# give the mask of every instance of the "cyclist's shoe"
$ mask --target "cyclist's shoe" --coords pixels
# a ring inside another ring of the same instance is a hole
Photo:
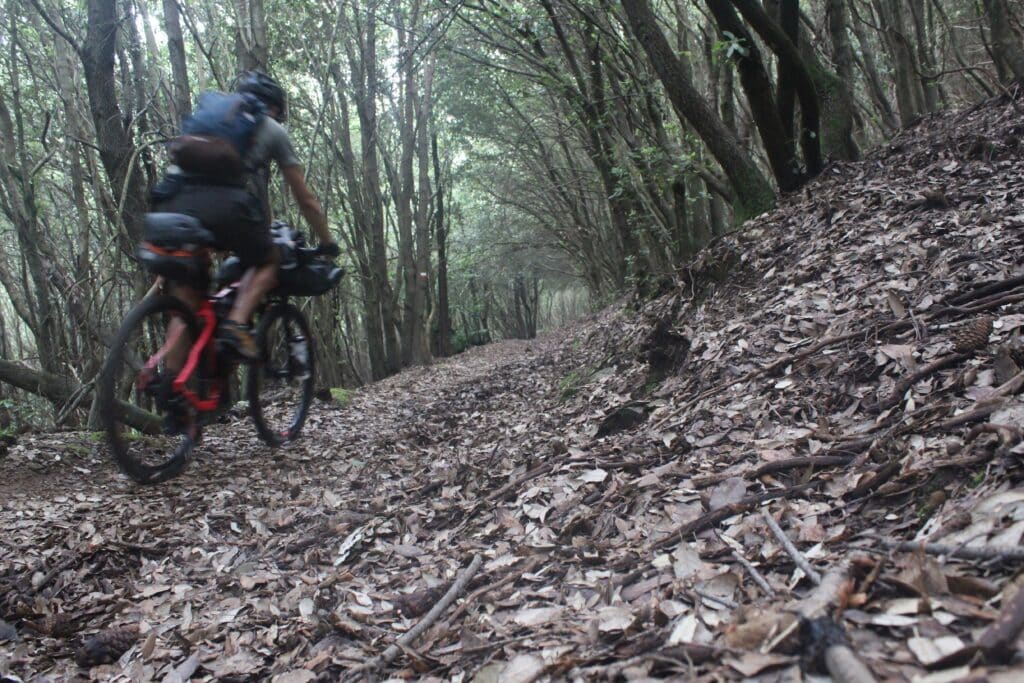
[[[162,422],[162,429],[165,435],[171,436],[186,435],[193,439],[193,441],[197,440],[198,434],[198,426],[195,420],[192,416],[176,411],[171,411],[164,415]]]
[[[220,321],[217,331],[217,339],[220,347],[246,362],[252,362],[259,359],[259,351],[255,341],[247,326],[230,320]]]

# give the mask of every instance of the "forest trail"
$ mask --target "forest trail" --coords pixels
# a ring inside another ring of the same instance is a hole
[[[476,556],[483,564],[459,601],[379,675],[488,682],[551,679],[799,680],[822,671],[820,635],[842,630],[878,679],[911,680],[941,668],[944,679],[1020,680],[1012,664],[1024,619],[1024,593],[1014,593],[1024,527],[1022,369],[1024,184],[1019,103],[1002,100],[923,122],[862,163],[833,165],[814,185],[720,242],[657,300],[617,306],[543,340],[494,344],[359,390],[346,407],[318,402],[299,444],[271,456],[244,417],[213,429],[185,475],[158,487],[140,488],[120,477],[87,435],[26,436],[0,463],[1,585],[4,614],[21,615],[16,633],[1,623],[13,675],[173,680],[336,680],[385,650],[432,606]],[[72,658],[79,638],[124,625],[141,631],[120,661],[82,669]],[[907,539],[945,544],[944,557],[888,547]],[[826,618],[819,629],[796,629],[794,612]],[[787,550],[765,517],[779,525],[796,547]],[[973,560],[952,558],[949,548],[974,552]]]

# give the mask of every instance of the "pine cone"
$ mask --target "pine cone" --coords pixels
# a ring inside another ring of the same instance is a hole
[[[121,657],[138,639],[138,629],[135,625],[126,627],[112,628],[99,633],[88,639],[84,643],[76,652],[76,662],[83,667],[90,667],[95,665],[112,663]]]
[[[956,330],[952,338],[954,349],[957,353],[970,353],[981,349],[987,346],[990,335],[993,329],[993,319],[989,316],[983,316]]]

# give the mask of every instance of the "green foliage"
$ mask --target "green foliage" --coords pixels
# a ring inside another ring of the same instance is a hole
[[[723,55],[726,60],[732,59],[733,55],[738,55],[741,57],[745,57],[749,56],[750,52],[749,48],[744,45],[745,39],[737,36],[729,31],[723,31],[723,36],[727,39],[722,41],[717,41],[713,46],[713,51],[717,54]]]
[[[334,387],[329,390],[333,401],[341,406],[347,406],[351,403],[353,395],[353,391],[340,387]]]
[[[566,401],[578,394],[580,390],[592,380],[596,372],[593,368],[581,368],[570,372],[560,380],[558,385],[560,400]]]
[[[0,399],[0,413],[5,419],[6,424],[0,424],[0,439],[6,439],[16,436],[27,421],[27,416],[24,409],[24,406],[17,404],[9,398]]]

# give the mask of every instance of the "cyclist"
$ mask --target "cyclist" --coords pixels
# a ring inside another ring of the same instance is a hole
[[[249,71],[241,74],[236,81],[236,92],[253,94],[265,104],[267,114],[258,123],[243,159],[247,177],[228,179],[187,173],[173,164],[153,192],[153,211],[189,214],[215,234],[219,247],[234,252],[245,268],[236,300],[228,317],[218,327],[218,340],[244,360],[256,360],[258,351],[249,329],[249,320],[264,296],[276,285],[279,256],[270,233],[268,182],[270,163],[276,162],[305,219],[316,234],[323,255],[333,258],[339,254],[339,248],[331,236],[321,205],[306,184],[302,165],[282,124],[286,119],[286,97],[283,88],[271,77],[261,71]],[[194,309],[198,308],[205,293],[194,288],[176,285],[171,292]],[[169,364],[180,366],[182,359],[168,357]]]

